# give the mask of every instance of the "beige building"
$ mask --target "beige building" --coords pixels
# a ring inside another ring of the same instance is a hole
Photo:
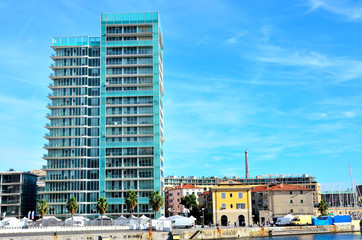
[[[213,220],[214,224],[218,224],[223,226],[227,226],[229,224],[233,226],[236,224],[238,226],[243,226],[252,225],[251,198],[251,187],[247,186],[235,181],[227,180],[228,181],[221,182],[218,186],[211,188],[212,203],[213,215]]]
[[[288,214],[297,215],[313,215],[313,190],[309,188],[299,187],[294,185],[282,184],[272,185],[258,186],[253,188],[252,193],[252,209],[254,217],[254,222],[264,223],[272,222],[274,217],[283,217]]]

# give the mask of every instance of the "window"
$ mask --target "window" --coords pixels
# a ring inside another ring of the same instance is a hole
[[[237,203],[236,208],[239,209],[245,209],[245,203]]]
[[[233,204],[230,204],[230,208],[232,209],[233,208]]]
[[[221,206],[222,209],[226,209],[226,203],[222,203]]]
[[[231,199],[233,195],[231,194],[233,193],[230,193],[230,197]]]
[[[290,191],[290,195],[292,195],[292,191]]]
[[[293,203],[293,200],[290,200],[290,203]]]
[[[303,191],[300,191],[300,194],[303,194]]]
[[[241,199],[243,198],[243,192],[238,192],[238,198]]]
[[[290,213],[293,213],[293,209],[292,210],[291,208]]]
[[[223,192],[221,194],[221,199],[226,199],[226,194],[227,193]]]
[[[303,200],[301,200],[301,203],[303,203]]]
[[[189,192],[186,192],[186,195],[189,195]]]
[[[179,192],[177,192],[177,196],[179,196]]]

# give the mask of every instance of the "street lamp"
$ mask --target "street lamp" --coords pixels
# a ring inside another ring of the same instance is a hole
[[[204,212],[205,208],[202,208],[203,216],[203,223],[202,227],[204,227],[205,221],[204,216]]]

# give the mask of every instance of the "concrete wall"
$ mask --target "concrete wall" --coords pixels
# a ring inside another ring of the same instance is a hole
[[[230,228],[214,229],[216,228],[174,230],[172,233],[164,232],[157,232],[153,231],[151,236],[148,231],[136,231],[108,230],[104,228],[97,231],[91,231],[86,229],[72,234],[62,233],[57,229],[47,228],[48,232],[44,232],[45,229],[38,229],[37,231],[43,230],[43,232],[36,233],[20,236],[16,236],[15,233],[10,237],[5,235],[4,229],[0,229],[0,239],[25,240],[23,239],[34,240],[51,240],[55,239],[62,240],[100,240],[113,239],[136,240],[142,239],[153,240],[165,240],[172,239],[172,236],[179,236],[179,239],[190,239],[193,235],[193,239],[228,239],[256,237],[277,236],[294,235],[311,234],[332,233],[347,232],[360,231],[359,225],[361,221],[353,221],[352,224],[343,224],[323,226],[278,227],[252,228]],[[28,229],[8,229],[8,232],[15,231],[19,234],[19,232],[25,232],[30,230]],[[56,239],[53,234],[56,229],[61,234]],[[64,230],[73,231],[74,229],[69,228]]]

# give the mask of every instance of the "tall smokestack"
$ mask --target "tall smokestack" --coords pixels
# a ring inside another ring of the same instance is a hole
[[[245,154],[245,167],[246,179],[250,178],[249,177],[248,161],[248,153],[246,149]]]

